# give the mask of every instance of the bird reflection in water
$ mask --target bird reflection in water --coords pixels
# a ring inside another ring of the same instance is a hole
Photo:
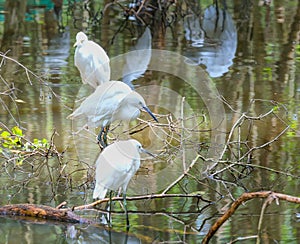
[[[130,48],[130,52],[125,53],[125,58],[126,62],[123,68],[123,74],[122,81],[128,85],[133,89],[134,89],[134,84],[133,86],[132,81],[138,79],[138,78],[143,76],[147,69],[151,59],[151,47],[152,39],[151,32],[149,28],[150,27],[146,27],[144,32],[137,41],[135,45]]]
[[[211,5],[204,12],[203,20],[200,23],[200,17],[193,15],[186,16],[184,21],[185,37],[191,43],[184,55],[191,59],[186,63],[193,65],[205,65],[208,73],[211,77],[219,77],[229,71],[229,68],[233,63],[237,46],[237,31],[233,19],[227,10],[218,8],[217,6]]]

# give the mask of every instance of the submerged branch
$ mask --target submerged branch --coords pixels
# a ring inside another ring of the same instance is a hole
[[[126,197],[126,201],[148,200],[152,199],[167,198],[173,198],[177,197],[186,198],[196,198],[203,201],[207,203],[211,203],[212,201],[205,199],[199,194],[167,194],[161,193],[163,194],[156,194],[144,195],[140,196]],[[103,198],[105,199],[98,200],[90,204],[74,207],[73,210],[80,210],[89,209],[94,207],[97,205],[110,201],[110,198]],[[122,201],[123,199],[123,197],[115,197],[111,198],[111,201]]]
[[[212,225],[209,231],[202,241],[202,243],[208,243],[209,241],[221,226],[232,216],[239,206],[245,202],[254,198],[267,198],[268,203],[270,203],[274,200],[278,201],[278,199],[288,201],[288,202],[300,204],[300,198],[298,197],[288,195],[280,193],[276,193],[271,191],[261,191],[263,192],[258,192],[244,193],[237,199],[233,202],[228,210]]]

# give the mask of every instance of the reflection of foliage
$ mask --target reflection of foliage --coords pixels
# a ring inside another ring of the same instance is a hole
[[[68,13],[72,16],[76,16],[76,18],[73,18],[75,27],[79,28],[77,22],[79,23],[88,21],[87,24],[95,27],[101,22],[102,18],[114,12],[115,19],[122,15],[123,24],[120,24],[120,30],[126,27],[127,24],[134,23],[133,20],[142,25],[151,25],[159,29],[164,32],[167,27],[171,27],[182,18],[189,14],[193,13],[197,15],[201,15],[201,8],[198,1],[178,1],[168,0],[158,1],[154,0],[136,1],[121,1],[120,0],[107,2],[104,7],[100,4],[96,3],[93,1],[87,1],[83,4],[79,4],[75,1],[69,5]],[[86,12],[89,18],[81,17],[75,15],[78,10]],[[133,27],[131,26],[131,32]]]

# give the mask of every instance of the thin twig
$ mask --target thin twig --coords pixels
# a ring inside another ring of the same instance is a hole
[[[182,97],[181,106],[181,141],[180,146],[181,144],[182,157],[183,171],[186,172],[186,168],[185,153],[185,143],[184,126],[184,107],[185,97]]]
[[[174,186],[182,179],[184,178],[187,173],[188,173],[190,169],[192,169],[194,165],[198,160],[200,157],[199,153],[194,160],[192,162],[188,168],[174,181],[163,191],[163,194],[165,194]]]

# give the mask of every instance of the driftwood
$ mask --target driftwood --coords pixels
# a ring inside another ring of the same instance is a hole
[[[90,224],[94,222],[93,221],[83,218],[77,215],[70,210],[54,208],[49,206],[32,204],[14,204],[10,205],[7,205],[0,207],[0,215],[17,216],[23,216],[39,218],[44,219],[64,222],[73,223],[86,223]]]
[[[212,225],[209,231],[202,241],[202,243],[208,243],[209,241],[212,237],[226,220],[230,218],[230,217],[237,209],[241,204],[245,202],[254,198],[266,198],[266,204],[269,204],[274,201],[278,202],[278,200],[284,200],[289,202],[296,203],[300,204],[300,198],[270,191],[263,191],[261,192],[244,193],[236,200],[235,200],[227,211]]]

